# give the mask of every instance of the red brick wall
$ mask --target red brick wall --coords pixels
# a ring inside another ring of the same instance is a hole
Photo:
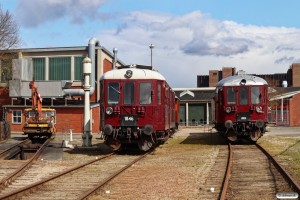
[[[3,110],[2,105],[6,105],[10,104],[9,91],[10,90],[6,87],[1,87],[0,90],[0,120],[4,119],[3,118]]]
[[[67,107],[64,107],[60,108],[55,108],[56,110],[56,126],[57,132],[58,134],[63,133],[69,133],[69,129],[72,129],[73,134],[82,134],[83,132],[84,115],[84,111],[83,107],[75,108]],[[17,108],[13,107],[15,108],[10,108],[8,109],[7,118],[8,121],[11,126],[11,132],[22,132],[22,128],[25,121],[25,117],[23,115],[22,120],[22,124],[12,124],[12,110],[22,110],[22,113],[24,113],[23,108]],[[92,123],[92,133],[99,133],[100,131],[100,107],[96,107],[92,109],[92,114],[93,118]]]
[[[106,59],[104,59],[103,64],[103,73],[107,72],[108,71],[112,70],[113,65],[112,62],[111,62]]]
[[[291,98],[289,102],[290,104],[290,126],[300,126],[300,119],[299,115],[300,111],[300,94],[297,94],[295,95]]]
[[[295,87],[300,87],[300,63],[294,63],[296,64],[292,64],[291,69],[292,67],[292,86]]]
[[[218,70],[209,70],[209,87],[215,87],[219,80],[218,79]]]
[[[231,67],[223,67],[222,70],[222,79],[226,78],[233,75],[233,68]]]

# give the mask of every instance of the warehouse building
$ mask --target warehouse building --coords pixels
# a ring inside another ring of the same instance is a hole
[[[3,78],[8,76],[2,76],[0,88],[2,109],[1,115],[2,121],[7,121],[12,132],[22,132],[22,128],[24,123],[24,109],[31,106],[31,91],[29,87],[29,82],[35,80],[38,89],[43,101],[43,107],[52,108],[56,109],[56,117],[55,122],[58,133],[83,133],[84,103],[83,78],[83,58],[87,56],[91,58],[92,62],[91,78],[90,82],[91,88],[90,90],[91,134],[100,133],[100,107],[99,103],[100,93],[99,95],[100,88],[99,81],[102,74],[112,69],[114,64],[119,66],[124,64],[116,58],[116,50],[113,54],[100,45],[99,41],[95,38],[91,38],[87,46],[71,47],[15,49],[10,52],[13,59],[12,61],[2,60],[1,65],[2,75],[10,65],[12,77],[8,80]]]

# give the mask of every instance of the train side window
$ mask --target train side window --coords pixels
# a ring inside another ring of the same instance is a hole
[[[110,82],[112,83],[108,83],[108,104],[118,104],[119,102],[120,91],[119,90],[119,83],[115,82]]]
[[[241,105],[247,105],[248,103],[248,88],[244,87],[240,87],[240,96],[239,94],[240,99],[239,97],[240,101],[239,100],[240,104]]]
[[[124,91],[124,104],[130,105],[134,103],[134,83],[132,82],[125,82]]]
[[[257,87],[251,87],[251,103],[254,104],[258,104],[262,101],[261,100],[260,88],[256,86]]]
[[[158,84],[158,88],[157,97],[157,104],[161,104],[161,84]]]
[[[234,104],[236,103],[235,90],[233,87],[230,87],[226,89],[226,98],[227,104]]]
[[[141,84],[140,82],[139,98],[139,103],[142,104],[151,104],[151,98],[152,90],[152,86],[150,82],[142,82]]]

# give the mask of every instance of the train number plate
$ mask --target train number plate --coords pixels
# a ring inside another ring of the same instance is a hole
[[[121,115],[121,126],[137,126],[137,115]]]
[[[237,117],[237,121],[242,121],[242,122],[250,120],[250,113],[248,112],[240,112],[242,113],[238,113]]]

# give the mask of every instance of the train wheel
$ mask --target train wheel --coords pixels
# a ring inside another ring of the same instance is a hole
[[[237,139],[237,134],[233,131],[235,130],[228,130],[226,134],[227,139],[231,142],[235,142]]]
[[[250,132],[250,139],[255,142],[260,138],[261,134],[259,130],[254,131]]]
[[[148,151],[153,145],[154,144],[146,139],[143,138],[138,141],[138,146],[140,150],[144,151]]]
[[[111,138],[112,137],[108,137],[107,139],[106,137],[105,144],[107,145],[113,149],[113,151],[116,151],[120,150],[122,145],[121,144],[120,140]]]

